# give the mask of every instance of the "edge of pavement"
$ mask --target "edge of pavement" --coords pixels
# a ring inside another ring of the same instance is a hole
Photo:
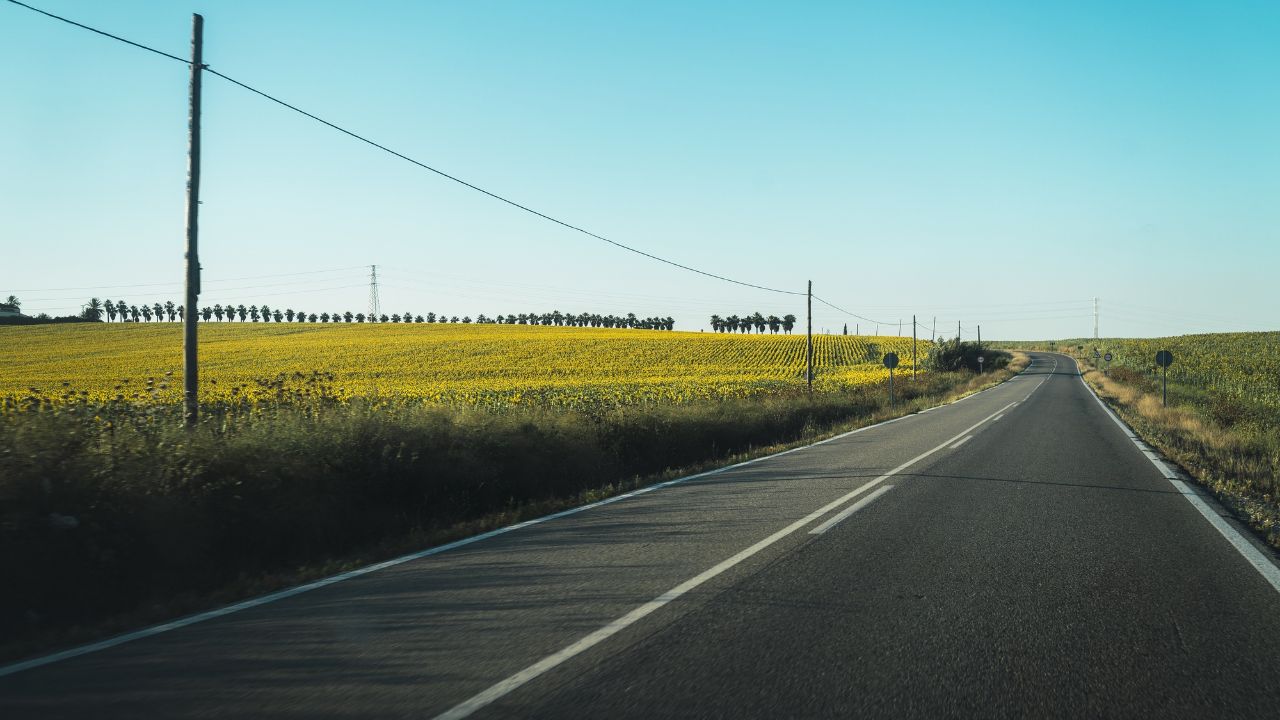
[[[96,652],[264,605],[409,562],[439,554],[494,537],[663,489],[829,443],[856,434],[895,423],[928,412],[959,403],[986,392],[1004,386],[1008,381],[1023,375],[1029,366],[991,386],[925,409],[836,434],[814,442],[685,476],[649,485],[600,500],[495,529],[440,545],[430,547],[305,583],[109,637],[104,639],[0,666],[0,677],[6,676]]]
[[[1120,429],[1140,453],[1144,455],[1181,496],[1185,498],[1262,577],[1276,592],[1280,593],[1280,557],[1229,509],[1208,492],[1188,473],[1175,462],[1168,459],[1155,447],[1149,444],[1108,405],[1085,379],[1077,360],[1061,353],[1054,353],[1071,361],[1075,366],[1081,383],[1106,414]]]

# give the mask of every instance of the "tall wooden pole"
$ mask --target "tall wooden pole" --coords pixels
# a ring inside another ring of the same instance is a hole
[[[808,390],[812,393],[813,375],[813,348],[812,325],[812,280],[808,281],[807,304],[807,345],[806,349],[807,367],[806,377]]]
[[[980,351],[981,349],[981,328],[980,323],[977,327],[977,344]]]
[[[913,317],[912,327],[913,333],[912,360],[912,379],[915,380],[916,376],[917,354],[917,326],[916,317],[914,314]]]
[[[198,419],[198,377],[197,332],[198,298],[200,291],[200,267],[198,259],[198,219],[200,168],[200,136],[203,17],[193,13],[189,130],[189,168],[187,189],[185,311],[183,320],[184,330],[183,344],[184,356],[184,423],[189,428],[194,427]]]

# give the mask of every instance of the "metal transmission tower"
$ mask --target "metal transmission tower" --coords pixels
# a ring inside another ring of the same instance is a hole
[[[1094,297],[1093,300],[1094,330],[1093,337],[1096,341],[1099,337],[1099,313],[1098,304],[1099,300],[1098,297]]]
[[[376,270],[376,265],[371,265],[370,287],[369,294],[369,318],[370,322],[376,322],[380,314],[380,304]]]

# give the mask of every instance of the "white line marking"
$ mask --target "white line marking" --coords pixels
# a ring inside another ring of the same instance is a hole
[[[949,449],[953,450],[958,448],[968,441],[972,439],[972,434],[951,445]]]
[[[1004,416],[1003,412],[1002,414],[998,416],[992,420],[993,423],[998,421]]]
[[[515,690],[530,681],[605,640],[700,585],[740,563],[853,498],[925,458],[937,452],[1012,406],[1010,403],[939,445],[903,463],[892,470],[818,509],[698,575],[686,581],[555,653],[550,655],[484,690],[436,717],[436,720],[456,720],[464,718]]]
[[[1207,503],[1190,485],[1182,480],[1177,472],[1147,446],[1127,424],[1123,422],[1113,410],[1105,404],[1080,374],[1081,382],[1107,414],[1138,449],[1174,487],[1241,555],[1276,591],[1280,593],[1280,570],[1270,558],[1256,547]]]
[[[812,530],[808,534],[815,535],[825,534],[828,530],[841,522],[873,502],[882,495],[892,489],[894,485],[884,485]]]
[[[675,485],[723,473],[746,466],[822,445],[916,416],[906,415],[856,429],[807,445],[655,484],[602,500],[497,529],[442,545],[429,548],[276,592],[170,621],[84,645],[0,667],[1,677],[99,651],[264,605],[405,563],[431,556],[521,529],[617,502]],[[964,399],[1001,387],[1002,383],[977,392]],[[955,402],[929,408],[947,407]]]

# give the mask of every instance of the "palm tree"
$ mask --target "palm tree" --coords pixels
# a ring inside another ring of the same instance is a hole
[[[247,308],[242,304],[241,304],[236,307],[235,311],[241,322],[245,322],[248,312]]]
[[[143,304],[140,309],[142,315],[145,321],[150,322],[152,315],[152,311],[150,306]]]
[[[184,311],[184,305],[177,305],[175,309],[176,319],[182,322],[185,318]],[[171,320],[173,319],[171,316]]]
[[[171,322],[175,321],[177,314],[177,305],[172,301],[167,301],[164,305],[164,309],[169,320]]]
[[[133,322],[138,322],[141,314],[137,305],[130,305],[128,309],[130,316]]]
[[[273,318],[274,322],[279,323],[283,320],[283,313],[277,309],[273,311]]]
[[[121,318],[122,323],[128,318],[131,308],[122,300],[116,302],[116,312]],[[136,313],[134,317],[136,320]]]
[[[4,304],[13,306],[15,309],[20,308],[21,304],[20,300],[17,296],[10,294],[6,299]]]
[[[751,316],[751,323],[755,328],[757,333],[763,333],[763,332],[767,324],[766,318],[758,311]]]
[[[348,311],[343,314],[344,322],[350,323],[353,321],[354,315],[352,312]]]
[[[157,322],[162,321],[164,316],[163,315],[163,311],[164,309],[162,303],[157,302],[152,305],[152,309]]]
[[[422,315],[418,315],[414,317],[414,322],[420,324],[424,322],[424,318]]]
[[[220,323],[223,319],[224,315],[224,311],[223,307],[219,304],[215,304],[212,310],[213,314]]]
[[[795,315],[791,314],[787,314],[782,319],[782,326],[785,333],[790,334],[796,321]]]
[[[364,323],[366,319],[364,313],[357,313],[355,316],[356,321],[359,323]]]
[[[96,297],[90,299],[84,308],[83,317],[88,320],[95,321],[100,321],[103,313],[103,303]]]
[[[780,318],[775,315],[769,315],[767,321],[771,334],[775,334],[779,331],[782,321]]]
[[[286,309],[285,314],[284,312],[285,317],[288,322],[293,322],[295,314],[295,312],[291,309]]]
[[[383,323],[387,323],[389,320],[388,316],[384,313],[379,316],[378,321],[378,322]]]
[[[296,315],[297,322],[305,322],[307,319],[307,314],[303,311],[299,310]]]
[[[433,312],[428,312],[426,318],[428,323],[432,323],[436,322],[436,314]]]
[[[108,322],[114,322],[117,312],[114,303],[109,299],[103,300],[103,307],[106,314]]]
[[[313,323],[317,322],[318,318],[317,314],[312,313],[307,316],[309,322]]]
[[[213,315],[214,311],[211,307],[205,307],[200,310],[200,315],[204,321],[208,322]]]
[[[251,305],[248,309],[249,314],[251,318],[252,322],[259,322],[259,308],[255,305]]]
[[[269,321],[272,317],[272,312],[270,308],[265,303],[259,307],[259,312],[261,313],[264,322]]]
[[[723,321],[721,317],[717,314],[713,314],[710,318],[710,324],[714,332],[722,332]]]
[[[322,323],[328,323],[330,318],[329,313],[325,312],[320,315],[320,319]]]

